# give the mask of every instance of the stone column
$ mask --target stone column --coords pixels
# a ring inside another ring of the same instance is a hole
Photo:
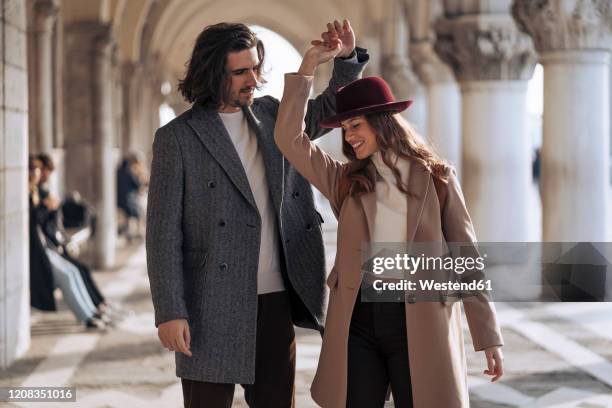
[[[30,135],[31,144],[33,151],[51,153],[53,146],[54,123],[53,116],[53,48],[53,28],[59,8],[54,0],[37,0],[32,5],[32,16],[31,43],[32,47],[30,67],[32,73],[30,83],[33,87],[30,91]]]
[[[453,165],[460,177],[461,171],[461,101],[459,87],[450,68],[439,59],[433,48],[435,41],[435,34],[432,28],[433,24],[443,13],[442,5],[440,0],[410,1],[408,8],[410,35],[410,56],[414,69],[420,80],[425,85],[427,97],[427,131],[425,135],[436,151],[439,154]]]
[[[429,40],[414,42],[411,46],[411,54],[415,71],[426,87],[427,99],[427,131],[426,136],[438,153],[453,165],[459,174],[461,174],[461,96],[459,87],[449,67],[440,61],[433,49],[432,44]]]
[[[21,0],[0,0],[0,59],[0,370],[5,369],[14,361],[25,353],[30,343],[29,261],[28,204],[28,170],[27,161],[28,147],[27,114],[26,16],[25,3]]]
[[[609,207],[610,97],[610,48],[612,44],[612,6],[606,0],[568,1],[550,0],[537,2],[518,0],[513,5],[513,15],[523,30],[531,35],[544,67],[544,100],[541,191],[543,210],[543,240],[548,241],[606,241],[609,224]]]
[[[124,154],[128,152],[132,147],[133,133],[134,135],[136,124],[135,125],[136,108],[137,104],[136,97],[137,93],[136,80],[138,76],[138,65],[131,61],[122,63],[121,75],[122,97],[123,114],[122,115],[122,125],[121,152]]]
[[[53,94],[52,98],[53,132],[53,156],[55,164],[55,170],[49,184],[50,190],[59,197],[65,197],[65,159],[63,128],[63,74],[64,54],[63,45],[64,41],[63,30],[64,25],[62,15],[62,13],[57,13],[55,20],[55,24],[52,37],[52,90]]]
[[[111,71],[111,51],[112,47],[111,30],[109,25],[91,22],[82,22],[67,26],[65,33],[66,40],[65,89],[64,97],[66,164],[66,182],[68,191],[77,190],[96,208],[96,229],[93,248],[95,265],[100,268],[109,268],[115,263],[116,223],[116,181],[113,152],[113,141]]]
[[[528,200],[530,177],[530,156],[526,117],[526,97],[527,81],[531,76],[536,62],[530,38],[519,31],[509,14],[504,13],[510,6],[510,0],[488,1],[466,1],[445,4],[445,15],[435,25],[437,35],[436,50],[442,59],[451,66],[460,85],[462,101],[462,185],[468,207],[478,236],[481,241],[526,241],[530,238],[528,232]]]
[[[389,84],[397,100],[414,100],[412,106],[404,112],[404,117],[410,121],[419,133],[426,134],[427,130],[427,104],[425,90],[412,70],[408,55],[409,33],[404,9],[398,0],[388,0],[386,8],[386,14],[383,25],[383,42],[382,46],[383,56],[381,63],[381,72],[383,77]]]
[[[173,109],[177,116],[178,116],[186,111],[191,108],[191,104],[184,100],[183,96],[175,90],[172,90],[165,98],[166,103]]]
[[[148,98],[146,107],[147,111],[145,115],[146,120],[145,125],[146,132],[142,135],[140,152],[145,152],[146,163],[149,163],[152,158],[152,143],[155,132],[160,126],[160,122],[159,109],[164,100],[161,90],[162,83],[164,82],[164,74],[161,68],[162,64],[158,56],[152,55],[145,65],[146,79],[144,85],[147,89]]]
[[[123,66],[120,60],[118,44],[114,44],[111,52],[112,72],[111,76],[112,86],[112,108],[113,136],[114,134],[113,146],[116,154],[120,154],[123,138],[123,121],[122,119],[124,112],[123,100],[124,102],[123,93],[124,89],[122,85],[122,70]]]

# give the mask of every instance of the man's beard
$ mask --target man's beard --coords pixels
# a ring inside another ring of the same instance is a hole
[[[245,89],[241,89],[237,95],[232,95],[230,99],[231,100],[227,102],[227,105],[238,108],[244,107],[252,105],[253,101],[253,93],[249,96],[245,96],[244,98],[241,98],[242,93],[245,91],[248,91],[252,88],[243,88]]]

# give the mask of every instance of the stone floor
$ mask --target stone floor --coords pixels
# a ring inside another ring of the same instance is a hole
[[[32,312],[32,342],[28,353],[0,375],[0,387],[15,386],[76,386],[78,402],[69,404],[33,403],[0,405],[30,407],[178,407],[183,403],[180,386],[175,376],[173,355],[161,347],[157,338],[145,266],[144,245],[119,248],[120,267],[111,271],[99,271],[94,274],[107,297],[124,309],[126,318],[114,329],[101,333],[86,332],[63,306],[59,313]],[[553,304],[497,303],[499,317],[506,343],[504,348],[506,373],[502,381],[492,385],[482,373],[486,365],[482,353],[473,353],[469,332],[465,331],[471,406],[478,408],[526,407],[591,408],[612,407],[612,303]],[[301,408],[316,407],[309,395],[309,387],[316,367],[320,345],[320,336],[316,333],[299,330],[297,337],[297,406]],[[335,255],[335,226],[326,211],[324,229],[329,266]],[[242,399],[242,390],[237,389],[234,407],[246,407]]]

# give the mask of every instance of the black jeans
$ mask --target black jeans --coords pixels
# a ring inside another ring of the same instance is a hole
[[[294,399],[294,386],[296,353],[295,334],[291,314],[290,300],[287,291],[258,295],[255,384],[242,385],[245,390],[245,399],[250,408],[291,408],[295,406]],[[182,379],[182,385],[185,408],[231,408],[235,388],[235,384],[227,384],[203,382],[186,379]],[[240,335],[238,327],[236,335]]]
[[[347,408],[383,408],[388,388],[390,383],[396,408],[412,408],[412,394],[408,354],[405,315],[405,307],[403,303],[383,303],[361,302],[359,293],[354,309],[351,322],[348,344],[348,369]]]

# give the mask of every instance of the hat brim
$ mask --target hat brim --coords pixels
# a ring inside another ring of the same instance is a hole
[[[412,99],[407,101],[401,101],[369,106],[351,110],[323,119],[320,123],[319,126],[323,128],[336,128],[341,127],[341,122],[352,117],[372,113],[386,111],[400,112],[405,110],[413,103]]]

